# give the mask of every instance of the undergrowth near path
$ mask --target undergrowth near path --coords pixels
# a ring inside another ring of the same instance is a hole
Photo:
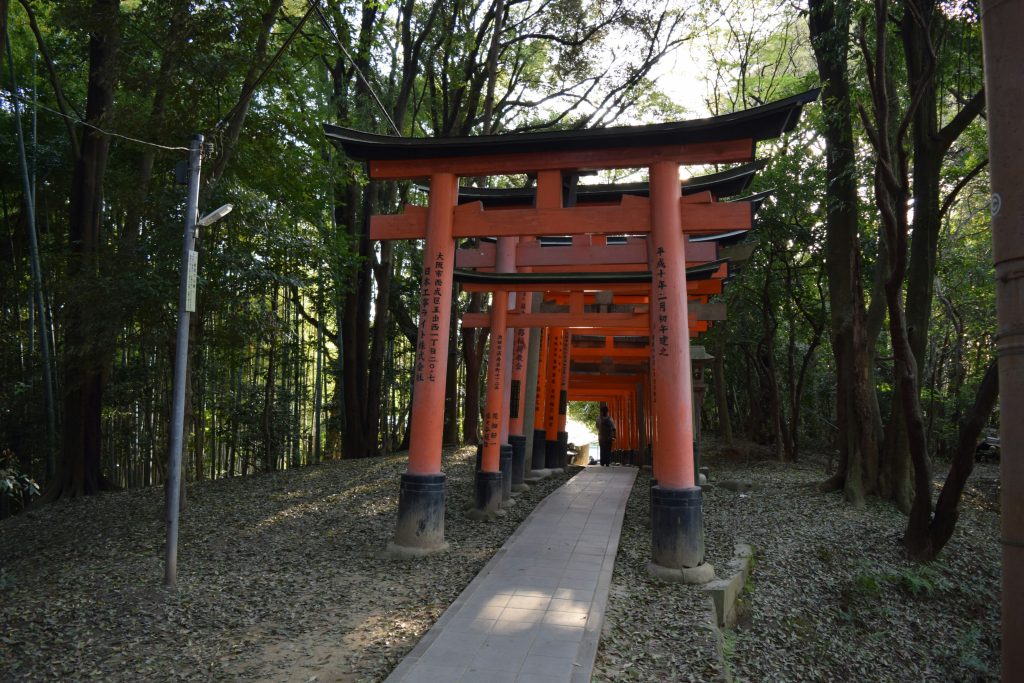
[[[692,588],[650,580],[644,568],[649,557],[648,476],[639,476],[629,502],[594,680],[716,681],[727,675],[717,664],[716,647],[721,647],[725,666],[736,682],[788,681],[957,682],[998,680],[999,663],[1000,559],[998,533],[998,465],[979,465],[968,484],[956,533],[938,560],[926,566],[908,561],[899,543],[907,519],[889,504],[869,500],[865,509],[853,509],[837,494],[820,494],[814,486],[825,477],[825,459],[810,457],[798,464],[727,460],[710,448],[705,461],[711,468],[711,484],[704,496],[707,559],[723,571],[736,541],[754,544],[756,562],[744,601],[745,615],[736,631],[726,631],[718,644],[704,627],[703,598]],[[754,483],[754,491],[733,491],[715,484],[729,480]]]

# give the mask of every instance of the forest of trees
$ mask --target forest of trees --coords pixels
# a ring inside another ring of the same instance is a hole
[[[320,127],[326,123],[403,136],[452,136],[676,120],[737,111],[821,85],[824,91],[796,133],[758,153],[768,160],[753,189],[776,191],[759,213],[755,255],[726,290],[729,319],[702,340],[716,358],[704,416],[711,431],[768,445],[779,459],[792,462],[811,450],[833,453],[833,476],[821,484],[860,506],[869,495],[891,501],[908,515],[907,547],[918,558],[934,557],[951,533],[961,488],[973,464],[973,446],[995,403],[994,314],[980,29],[975,0],[694,0],[690,3],[593,0],[300,1],[296,0],[0,0],[4,34],[0,134],[0,467],[9,481],[38,481],[45,499],[161,484],[165,474],[184,190],[174,172],[195,132],[207,136],[199,211],[231,202],[236,211],[199,234],[199,293],[192,327],[186,403],[185,476],[188,481],[247,475],[339,458],[373,457],[406,447],[419,259],[418,244],[369,241],[367,216],[391,211],[422,192],[415,185],[366,182],[363,169],[329,147]],[[476,442],[487,331],[457,328],[451,337],[445,442]],[[694,58],[707,64],[703,81],[679,84],[672,65]],[[942,496],[932,501],[932,469],[952,468]],[[455,313],[483,308],[481,296],[455,293]],[[23,507],[21,495],[3,495],[0,516]]]

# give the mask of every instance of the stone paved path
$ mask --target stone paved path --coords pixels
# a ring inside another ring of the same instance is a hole
[[[618,543],[624,510],[637,471],[633,467],[588,467],[543,500],[388,678],[387,683],[437,682],[444,683],[483,681],[490,683],[589,682],[597,650]]]

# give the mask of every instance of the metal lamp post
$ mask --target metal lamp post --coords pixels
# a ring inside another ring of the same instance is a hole
[[[197,227],[210,225],[228,214],[234,208],[230,204],[222,206],[202,218],[198,218],[198,201],[203,142],[204,138],[200,133],[191,139],[187,197],[180,275],[178,313],[168,465],[168,475],[166,483],[166,513],[167,527],[164,582],[167,587],[175,587],[177,572],[177,546],[180,499],[181,459],[183,444],[185,388],[188,353],[190,314],[195,311],[198,254],[195,250]]]

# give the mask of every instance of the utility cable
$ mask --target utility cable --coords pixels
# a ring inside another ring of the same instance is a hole
[[[215,129],[219,129],[229,121],[239,107],[250,98],[252,94],[280,59],[291,43],[298,34],[317,6],[313,4],[306,12],[276,52],[251,85],[245,89],[235,106],[216,124]]]
[[[75,124],[95,130],[105,135],[125,140],[133,143],[169,151],[189,151],[189,147],[173,146],[166,146],[114,132],[101,128],[88,122],[64,113],[41,104],[35,103],[17,93],[8,91],[9,95],[25,104],[33,104],[39,108],[49,113],[59,116],[68,120]]]
[[[320,9],[318,0],[308,0],[312,10],[315,10],[321,24],[328,33],[351,64],[357,76],[369,93],[384,117],[390,125],[396,136],[402,137],[402,133],[363,73]]]

